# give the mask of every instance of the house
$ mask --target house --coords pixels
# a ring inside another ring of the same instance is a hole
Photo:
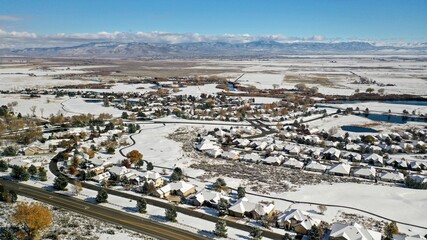
[[[331,228],[330,237],[331,240],[381,240],[382,236],[380,232],[378,232],[371,230],[366,229],[360,225],[356,223],[352,224],[354,225],[350,225],[339,223],[334,223]]]
[[[144,180],[150,183],[152,182],[153,184],[156,188],[162,186],[164,182],[164,180],[160,174],[156,172],[152,171],[147,171],[143,173],[142,176]]]
[[[317,225],[319,225],[321,221],[319,219],[315,219],[310,216],[309,213],[296,209],[291,209],[293,210],[286,211],[281,215],[277,218],[277,222],[276,223],[278,227],[281,227],[287,230],[292,230],[296,232],[296,233],[300,235],[304,235],[310,230],[312,226]]]
[[[27,156],[35,155],[46,154],[50,153],[50,149],[48,148],[42,148],[38,146],[31,146],[24,149],[24,154]]]
[[[232,150],[230,151],[226,151],[221,154],[221,157],[228,160],[238,160],[240,157],[240,153],[236,151]]]
[[[361,161],[362,157],[361,154],[352,152],[346,152],[342,154],[342,157],[349,160],[353,162],[357,162]]]
[[[92,180],[93,180],[97,182],[101,182],[105,180],[108,180],[111,176],[112,175],[108,172],[104,172],[104,173],[99,174],[93,177],[92,176]]]
[[[129,169],[124,166],[118,167],[120,166],[115,166],[111,167],[108,171],[109,171],[111,175],[115,175],[116,176],[120,179],[126,174],[130,172],[130,169]]]
[[[104,158],[98,157],[99,158],[95,158],[89,159],[89,163],[90,162],[96,166],[102,166],[106,168],[106,167],[110,167],[113,166],[113,162],[110,160]]]
[[[216,149],[219,148],[216,144],[216,143],[211,141],[207,139],[205,139],[200,142],[200,143],[196,145],[196,149],[200,151],[204,151],[212,149]]]
[[[328,149],[323,152],[323,156],[327,159],[331,159],[334,160],[339,158],[341,154],[341,151],[333,147],[332,147]]]
[[[223,152],[223,150],[219,148],[214,148],[216,149],[210,149],[206,151],[206,155],[210,156],[211,157],[216,158],[220,156],[221,156],[221,155]]]
[[[183,181],[179,181],[177,182],[173,182],[162,187],[154,192],[153,195],[160,198],[167,198],[171,195],[180,196],[186,197],[196,192],[195,186],[191,184],[187,183]]]
[[[324,165],[320,164],[320,163],[315,161],[311,161],[305,168],[306,170],[316,172],[322,172],[322,173],[326,171],[327,167]]]
[[[259,162],[261,159],[260,155],[256,153],[247,153],[249,154],[245,154],[242,159],[243,160],[249,162]]]
[[[301,148],[299,146],[295,145],[289,145],[285,146],[285,151],[289,153],[291,155],[298,155],[301,150]]]
[[[290,158],[290,159],[284,162],[283,165],[283,166],[291,168],[300,169],[304,166],[304,163],[299,161],[294,158]]]
[[[414,181],[418,183],[420,183],[427,184],[427,178],[425,176],[417,175],[409,175],[409,179],[410,178]]]
[[[345,150],[351,151],[355,151],[357,152],[361,150],[361,146],[357,144],[347,144],[345,148],[347,149]]]
[[[210,191],[205,189],[200,192],[199,192],[190,198],[190,201],[192,205],[196,206],[200,206],[204,205],[210,207],[216,207],[219,202],[221,198],[227,198],[223,196],[218,192],[214,191]]]
[[[273,214],[275,206],[273,202],[271,202],[261,201],[256,203],[250,202],[245,198],[241,198],[233,205],[229,208],[229,215],[232,216],[239,217],[243,217],[245,216],[254,219],[259,219],[263,216],[270,216]]]
[[[364,161],[371,164],[378,166],[383,166],[384,164],[384,162],[383,157],[375,153],[374,153],[370,155],[365,158]]]
[[[329,173],[333,175],[344,176],[348,176],[350,173],[351,167],[350,165],[345,163],[341,163],[341,164],[334,165],[330,170],[329,168]]]
[[[402,173],[398,172],[383,172],[380,177],[382,181],[393,182],[404,182],[404,175]]]
[[[374,167],[371,167],[367,168],[361,168],[357,170],[353,173],[354,176],[369,179],[374,179],[376,176],[376,169]]]
[[[420,236],[422,235],[417,235],[409,236],[401,234],[393,234],[393,240],[424,240],[427,238]]]
[[[283,163],[284,157],[282,156],[277,156],[279,157],[273,156],[272,156],[265,158],[263,161],[264,165],[265,164],[277,166],[281,165]]]

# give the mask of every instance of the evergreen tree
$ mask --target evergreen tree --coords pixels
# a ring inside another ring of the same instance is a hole
[[[0,160],[0,172],[6,172],[8,168],[8,165],[6,161],[4,160]]]
[[[31,176],[35,176],[37,173],[37,168],[32,164],[28,169],[28,171]]]
[[[138,212],[142,213],[146,213],[147,203],[145,199],[141,198],[142,199],[138,199],[137,202],[137,206]]]
[[[391,222],[384,227],[384,234],[386,238],[386,239],[391,240],[393,239],[393,234],[398,234],[399,232],[396,222],[392,221],[394,222]]]
[[[322,236],[321,235],[319,229],[316,225],[313,225],[309,231],[308,231],[307,235],[309,240],[320,240]]]
[[[214,234],[219,237],[227,238],[228,237],[226,223],[224,220],[218,220],[218,221],[215,226]]]
[[[223,198],[222,197],[218,203],[217,208],[219,216],[223,216],[228,215],[229,211],[229,207],[228,202],[226,199]]]
[[[6,147],[3,151],[3,155],[6,156],[16,156],[17,154],[18,149],[12,146],[10,146]]]
[[[62,175],[60,175],[54,179],[54,185],[53,185],[56,190],[65,190],[68,184],[68,181],[66,177]]]
[[[246,192],[244,187],[239,186],[237,189],[238,198],[240,199],[241,198],[245,197]]]
[[[97,196],[96,197],[96,201],[99,203],[103,203],[107,202],[108,196],[108,194],[106,190],[104,189],[100,189],[98,192]]]
[[[226,181],[222,178],[218,178],[213,185],[213,187],[214,187],[216,191],[220,191],[226,189],[227,185],[225,182]]]
[[[260,229],[256,227],[253,227],[250,233],[250,236],[252,236],[252,239],[255,240],[260,240],[262,239],[262,235],[263,231]]]
[[[165,216],[168,221],[174,222],[178,221],[176,219],[177,215],[176,208],[173,206],[169,206],[171,207],[166,208],[165,212]]]
[[[147,170],[150,171],[154,169],[154,167],[152,163],[150,162],[148,162],[147,165]]]
[[[20,181],[26,181],[30,179],[30,175],[27,170],[23,167],[18,166],[14,165],[13,167],[12,165],[12,171],[11,176],[16,179]]]
[[[40,181],[47,181],[47,172],[44,168],[40,168],[38,174]]]
[[[292,236],[288,233],[286,233],[282,236],[282,240],[292,240],[293,239]]]

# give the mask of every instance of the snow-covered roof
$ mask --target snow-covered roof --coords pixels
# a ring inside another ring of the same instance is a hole
[[[290,158],[289,160],[285,161],[286,162],[282,165],[286,166],[298,168],[302,168],[304,165],[304,163],[299,161],[294,158]]]
[[[402,173],[398,172],[386,172],[381,174],[381,178],[382,180],[391,181],[404,181],[404,175]]]
[[[376,169],[374,167],[370,167],[368,168],[363,168],[359,169],[354,172],[354,175],[361,176],[372,176],[372,177],[376,176]]]
[[[370,230],[364,228],[360,225],[356,223],[353,225],[348,225],[340,223],[334,223],[331,229],[330,237],[337,238],[343,238],[349,240],[381,240],[381,233],[376,231]]]
[[[124,175],[125,174],[131,171],[124,166],[118,167],[120,166],[114,166],[109,169],[109,172],[114,174],[118,176]]]
[[[307,170],[312,170],[325,171],[327,167],[324,165],[320,164],[320,163],[315,161],[311,161],[306,167]]]
[[[329,172],[341,174],[348,175],[350,172],[351,167],[350,165],[345,163],[340,163],[342,164],[338,164],[332,167],[329,171]]]

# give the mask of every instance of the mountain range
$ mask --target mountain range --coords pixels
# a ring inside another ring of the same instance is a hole
[[[153,43],[131,42],[127,43],[113,42],[93,42],[70,47],[27,48],[21,49],[0,49],[0,56],[42,57],[111,58],[207,58],[230,57],[278,57],[287,55],[302,54],[373,54],[377,53],[388,54],[404,53],[407,54],[423,54],[427,53],[427,43],[422,43],[415,46],[389,46],[385,45],[381,46],[372,44],[368,42],[357,41],[345,42],[300,42],[284,43],[273,41],[256,41],[245,43],[209,42],[177,43],[179,44],[163,43]]]

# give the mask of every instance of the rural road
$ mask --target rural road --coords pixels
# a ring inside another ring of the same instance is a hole
[[[0,183],[9,189],[14,189],[18,194],[35,199],[48,204],[101,220],[103,221],[122,226],[128,229],[148,235],[163,240],[177,240],[181,239],[186,240],[205,240],[206,238],[200,235],[154,221],[153,221],[120,211],[109,208],[93,203],[88,202],[67,196],[59,194],[23,184],[2,179],[0,179]]]

